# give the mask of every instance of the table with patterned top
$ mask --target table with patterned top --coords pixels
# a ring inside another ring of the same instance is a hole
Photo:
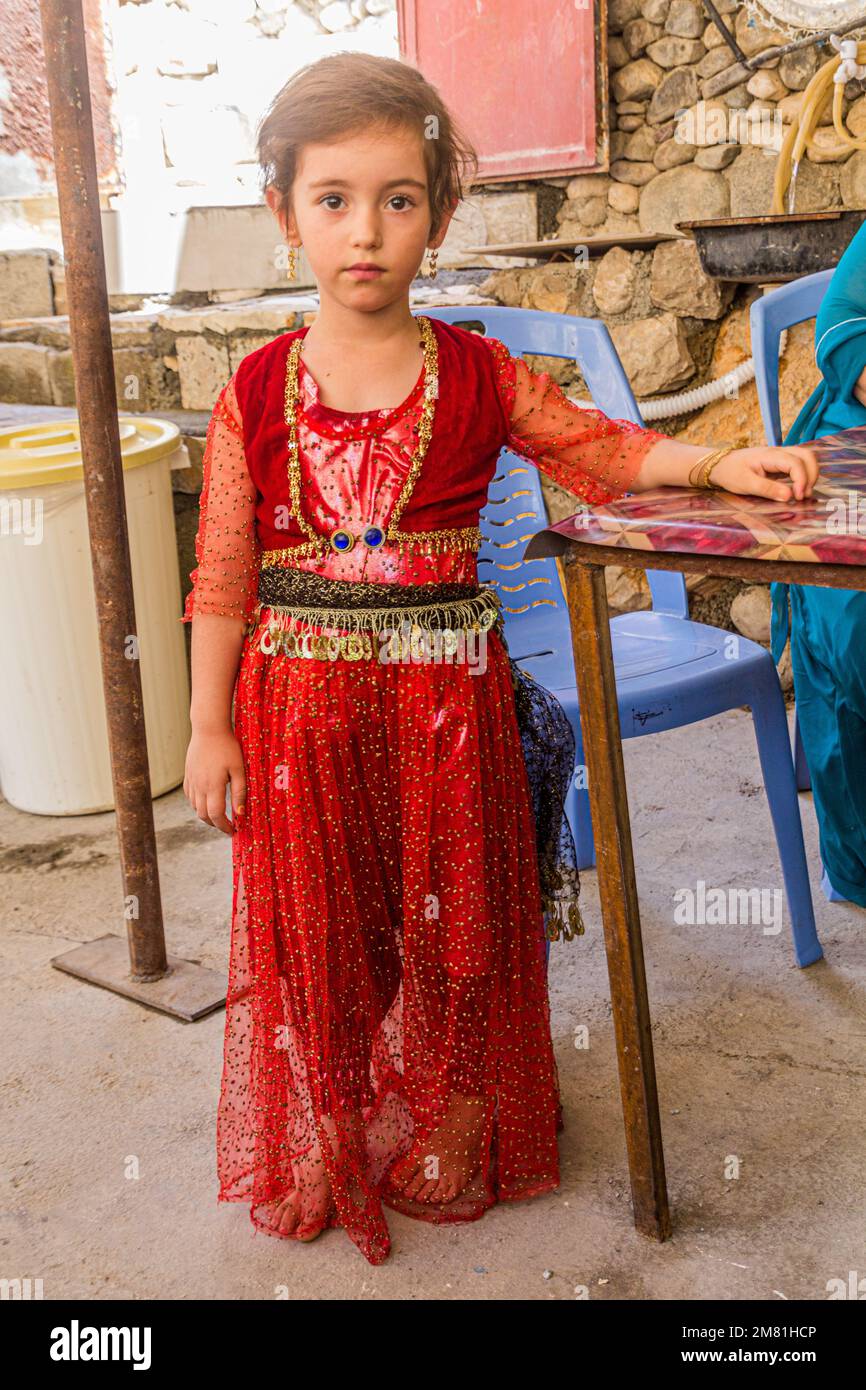
[[[810,499],[785,503],[723,492],[665,488],[631,495],[586,510],[538,532],[526,547],[525,558],[559,556],[570,610],[575,667],[589,791],[636,1229],[663,1241],[671,1232],[651,1030],[604,570],[607,565],[741,578],[751,581],[866,589],[866,426],[805,442],[816,451],[821,471]]]

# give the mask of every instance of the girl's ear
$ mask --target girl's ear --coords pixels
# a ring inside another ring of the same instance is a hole
[[[271,211],[277,219],[284,238],[288,237],[293,231],[290,214],[285,211],[285,196],[274,184],[268,184],[265,190],[265,200]]]
[[[428,243],[431,249],[437,248],[441,245],[445,238],[447,230],[458,204],[455,203],[442,213],[437,230]]]

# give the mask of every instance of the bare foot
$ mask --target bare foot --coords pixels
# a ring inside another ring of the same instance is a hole
[[[273,1226],[279,1235],[293,1235],[299,1240],[310,1241],[322,1232],[333,1208],[333,1201],[330,1183],[318,1139],[307,1152],[291,1161],[295,1187],[274,1209]]]
[[[465,1188],[480,1168],[490,1098],[464,1096],[454,1093],[441,1123],[427,1138],[417,1140],[411,1151],[390,1170],[388,1181],[391,1186],[413,1200],[445,1203],[454,1200]]]
[[[292,1235],[304,1242],[312,1241],[320,1234],[336,1211],[330,1180],[318,1138],[307,1152],[291,1162],[296,1187],[274,1208],[274,1225],[279,1234]],[[322,1114],[321,1123],[330,1140],[335,1154],[340,1152],[341,1148],[334,1117]],[[360,1112],[347,1112],[342,1116],[343,1128],[356,1131],[361,1122]]]
[[[307,1243],[316,1238],[325,1227],[330,1217],[335,1211],[333,1200],[329,1195],[323,1219],[320,1224],[313,1223],[309,1228],[305,1227],[306,1215],[301,1194],[297,1186],[288,1196],[278,1203],[274,1210],[274,1224],[277,1231],[281,1234],[295,1235],[297,1239]]]

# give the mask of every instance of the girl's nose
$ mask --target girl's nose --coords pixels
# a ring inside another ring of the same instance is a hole
[[[360,215],[352,234],[353,244],[359,249],[372,250],[382,242],[378,220],[374,214]]]

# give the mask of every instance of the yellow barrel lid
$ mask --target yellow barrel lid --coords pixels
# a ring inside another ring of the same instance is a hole
[[[47,485],[83,479],[78,415],[65,419],[0,428],[0,490]],[[125,471],[154,461],[178,448],[180,428],[173,422],[141,415],[118,415],[122,463]]]

